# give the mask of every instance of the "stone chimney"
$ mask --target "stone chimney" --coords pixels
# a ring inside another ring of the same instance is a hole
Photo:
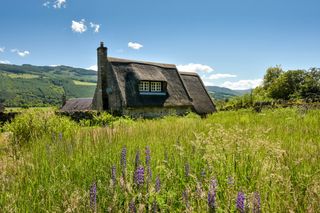
[[[107,83],[107,48],[105,47],[103,42],[100,42],[100,46],[97,49],[97,85],[94,96],[93,101],[93,109],[94,109],[99,111],[108,110],[109,106],[108,108]]]

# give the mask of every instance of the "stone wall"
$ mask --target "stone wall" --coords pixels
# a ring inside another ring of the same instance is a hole
[[[146,107],[142,107],[140,108],[127,108],[123,110],[123,115],[125,115],[134,118],[152,118],[163,117],[169,115],[184,115],[192,111],[189,107]]]

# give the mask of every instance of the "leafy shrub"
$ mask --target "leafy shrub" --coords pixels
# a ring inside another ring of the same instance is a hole
[[[36,139],[40,138],[46,135],[69,135],[77,129],[77,124],[66,117],[57,116],[52,110],[34,109],[28,109],[19,115],[15,117],[13,121],[4,125],[3,129],[8,132],[12,132],[13,136],[13,143],[21,145],[30,141]]]

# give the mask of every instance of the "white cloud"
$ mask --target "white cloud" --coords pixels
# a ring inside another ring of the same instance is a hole
[[[52,64],[54,65],[48,65],[51,67],[57,67],[62,65],[58,65]]]
[[[43,3],[43,6],[49,8],[50,7],[50,3],[51,2],[47,1]]]
[[[3,53],[5,51],[5,47],[0,47],[0,53]]]
[[[216,73],[218,74],[213,74],[208,77],[208,79],[213,80],[215,80],[225,78],[233,78],[237,77],[237,75],[231,74],[226,74]]]
[[[93,28],[95,33],[98,33],[100,28],[100,25],[98,24],[96,24],[92,22],[90,22],[90,27]]]
[[[93,65],[89,67],[86,69],[97,71],[97,65]]]
[[[133,49],[138,50],[143,47],[143,45],[135,42],[129,42],[128,45],[129,48]]]
[[[53,7],[57,9],[59,9],[63,7],[64,9],[66,6],[66,0],[57,0],[53,3]]]
[[[209,73],[213,71],[213,68],[207,65],[199,64],[190,63],[186,65],[178,65],[177,67],[179,71],[190,72],[207,72]]]
[[[7,60],[0,60],[0,64],[11,64],[11,62]]]
[[[23,57],[30,55],[30,52],[26,50],[24,51],[20,51],[17,49],[12,49],[11,52],[16,53],[20,56]]]
[[[234,82],[227,81],[222,84],[221,86],[229,88],[235,90],[242,90],[254,88],[262,84],[263,80],[261,79],[255,79],[253,80],[241,80]]]
[[[82,33],[86,31],[87,30],[87,26],[85,24],[85,19],[80,20],[79,22],[72,20],[72,23],[71,28],[73,32]]]

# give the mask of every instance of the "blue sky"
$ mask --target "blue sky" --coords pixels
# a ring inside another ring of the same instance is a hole
[[[307,69],[311,67],[320,67],[320,0],[200,0],[194,1],[180,0],[30,0],[2,0],[0,11],[0,59],[1,63],[47,65],[67,65],[86,68],[96,65],[96,49],[100,41],[104,41],[107,47],[109,56],[175,64],[182,70],[199,72],[206,85],[213,85],[224,86],[235,89],[244,89],[255,86],[260,83],[266,69],[271,66],[280,65],[285,69]]]

